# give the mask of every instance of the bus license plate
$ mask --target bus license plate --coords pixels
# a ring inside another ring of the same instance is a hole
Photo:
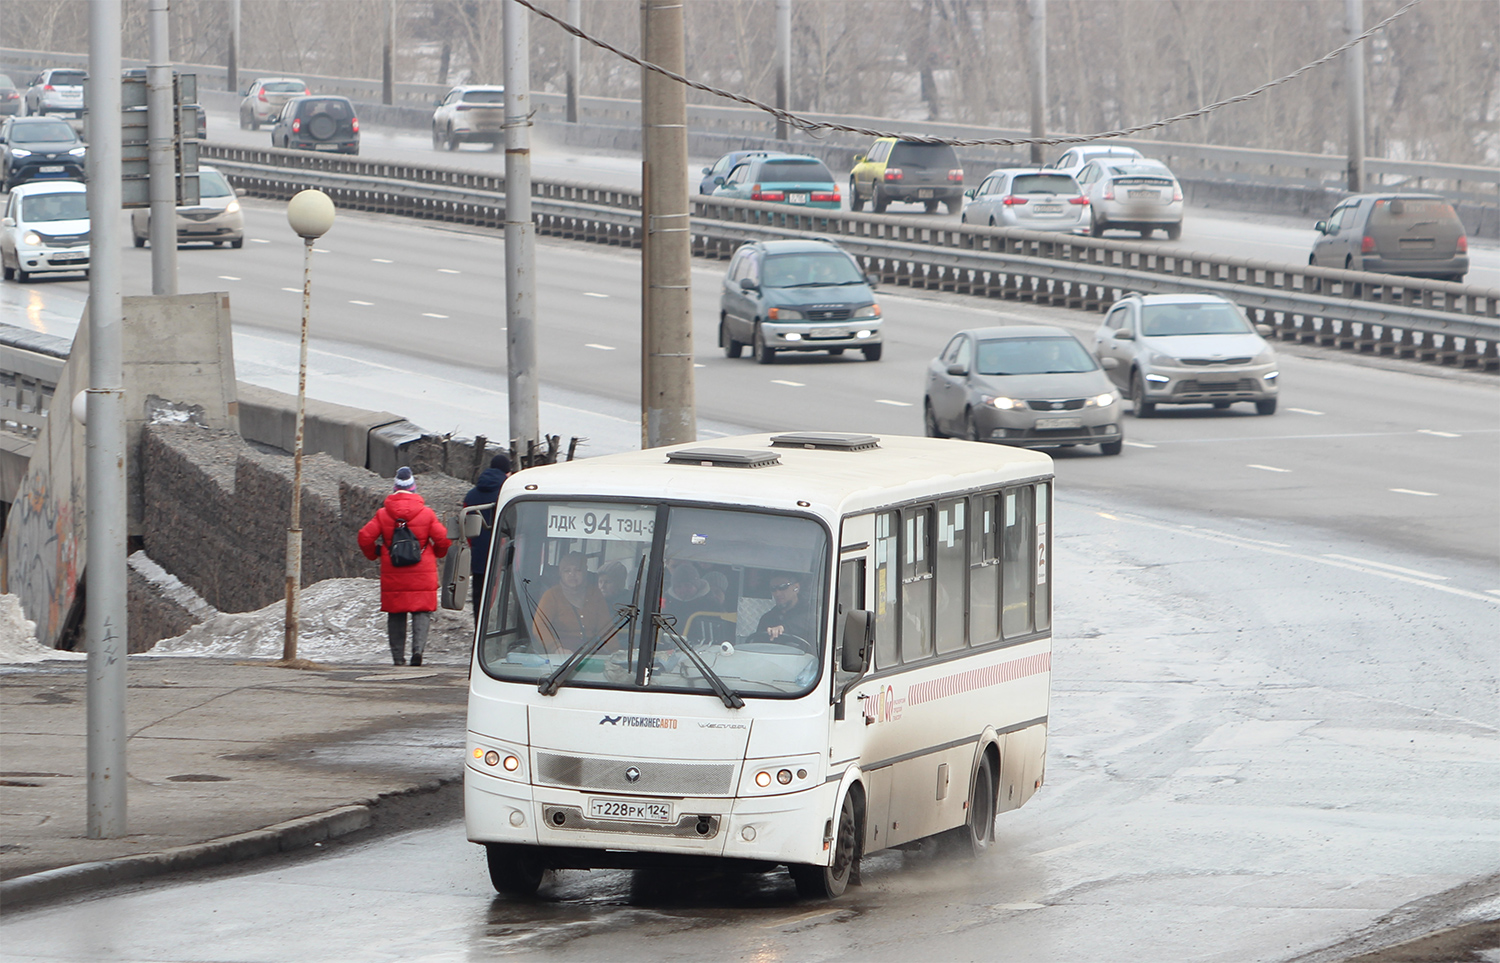
[[[589,798],[590,816],[595,819],[618,820],[657,823],[670,823],[672,819],[672,807],[670,803],[661,801],[599,798]]]
[[[1037,430],[1056,429],[1073,429],[1082,428],[1081,417],[1053,417],[1051,418],[1037,418],[1036,423]]]
[[[804,204],[808,203],[808,193],[789,193],[787,196],[787,202],[794,204]]]
[[[933,197],[934,193],[932,189],[919,189],[917,195],[919,199],[929,199]]]

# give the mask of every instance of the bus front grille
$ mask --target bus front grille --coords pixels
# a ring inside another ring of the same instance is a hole
[[[688,796],[729,795],[733,790],[734,766],[730,764],[702,763],[674,763],[645,760],[635,762],[538,752],[536,774],[538,783],[572,789]]]

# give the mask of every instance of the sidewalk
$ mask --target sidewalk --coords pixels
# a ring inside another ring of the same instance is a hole
[[[325,670],[288,670],[252,660],[130,657],[126,701],[127,833],[116,839],[87,839],[86,663],[48,662],[0,668],[0,904],[5,908],[125,880],[218,864],[304,846],[368,827],[377,813],[415,795],[438,793],[461,779],[468,673],[462,664],[396,668],[387,663],[329,665]]]

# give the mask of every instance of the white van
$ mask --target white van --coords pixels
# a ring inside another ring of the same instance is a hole
[[[0,266],[5,280],[29,281],[35,273],[82,272],[87,279],[90,260],[90,223],[85,185],[70,181],[38,181],[16,186],[9,194],[0,228]]]

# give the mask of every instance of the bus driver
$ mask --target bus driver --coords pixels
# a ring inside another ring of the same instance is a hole
[[[785,634],[810,641],[813,635],[813,615],[810,605],[801,600],[801,576],[793,573],[776,573],[771,580],[773,607],[760,618],[753,639],[775,640],[778,636]]]

